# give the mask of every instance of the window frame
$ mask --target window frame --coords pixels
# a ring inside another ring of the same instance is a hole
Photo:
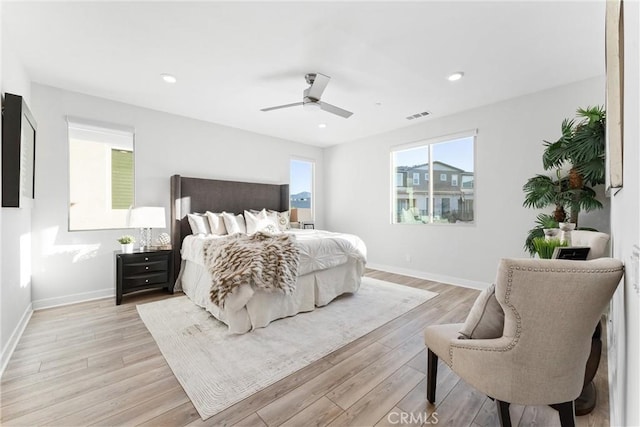
[[[291,165],[293,161],[311,163],[311,202],[310,206],[311,214],[311,222],[315,222],[316,218],[315,214],[316,212],[316,160],[312,158],[300,157],[296,156],[292,156],[289,160],[289,212],[291,209],[291,197],[292,193],[291,188]]]
[[[135,206],[136,200],[136,135],[134,127],[72,116],[66,116],[66,131],[67,169],[67,232],[74,232],[98,231],[109,230],[120,230],[129,228],[124,223],[122,227],[107,226],[86,228],[88,227],[78,227],[72,228],[72,221],[71,208],[72,198],[71,189],[72,185],[71,172],[71,128],[74,127],[80,129],[84,128],[89,131],[93,130],[98,133],[102,130],[106,130],[109,135],[131,136],[131,150],[133,153],[133,206]],[[111,207],[111,188],[105,190],[109,192],[108,200]],[[111,178],[109,178],[109,187],[111,187]]]
[[[436,175],[433,170],[433,163],[439,160],[433,158],[433,146],[440,143],[451,142],[462,139],[472,138],[472,151],[473,171],[464,171],[473,173],[472,186],[469,190],[473,190],[473,221],[457,221],[453,223],[434,222],[434,213],[435,205],[439,203],[434,194],[434,186],[433,179],[426,178],[425,181],[428,185],[428,192],[429,196],[426,201],[428,222],[419,223],[423,225],[442,226],[451,226],[476,227],[478,220],[477,211],[477,200],[476,196],[477,186],[477,139],[478,129],[469,130],[440,136],[432,138],[422,139],[407,143],[395,145],[390,147],[389,156],[390,171],[394,172],[394,152],[403,151],[423,147],[428,148],[428,159],[429,171],[426,173],[432,178]],[[413,225],[415,224],[398,221],[396,220],[397,216],[396,210],[394,205],[397,201],[397,187],[391,183],[390,188],[390,223],[393,225]],[[458,173],[458,183],[462,191],[462,178],[460,173]],[[392,172],[388,176],[393,177]],[[449,182],[446,178],[444,182]]]

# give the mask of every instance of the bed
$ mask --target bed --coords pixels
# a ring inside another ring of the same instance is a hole
[[[209,311],[214,317],[227,324],[230,332],[239,334],[268,325],[272,321],[324,306],[340,295],[358,291],[364,272],[366,260],[366,248],[361,239],[354,235],[309,229],[292,229],[285,232],[295,237],[295,245],[299,249],[300,261],[295,287],[291,293],[265,291],[253,286],[243,285],[227,297],[223,307],[214,304],[209,295],[212,277],[204,261],[203,247],[213,236],[193,235],[186,215],[191,213],[218,212],[242,213],[246,210],[258,210],[265,209],[281,212],[289,210],[289,185],[265,184],[183,177],[174,174],[171,178],[171,234],[173,245],[174,265],[180,266],[175,283],[175,290],[181,290],[196,304]]]

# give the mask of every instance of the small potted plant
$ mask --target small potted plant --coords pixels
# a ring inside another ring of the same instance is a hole
[[[135,238],[133,236],[129,235],[124,235],[117,239],[117,240],[121,245],[122,254],[123,253],[133,253],[133,247],[135,242]]]
[[[533,244],[535,251],[541,259],[551,259],[554,251],[556,247],[564,247],[568,246],[567,241],[562,241],[558,238],[552,238],[546,239],[543,237],[537,237],[533,239]]]

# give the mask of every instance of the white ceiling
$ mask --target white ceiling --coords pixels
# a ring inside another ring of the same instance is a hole
[[[604,74],[604,1],[534,2],[437,1],[409,2],[75,2],[4,2],[2,11],[4,32],[34,82],[319,146],[328,146],[407,126],[487,104]],[[321,100],[354,112],[348,120],[322,111],[306,112],[300,107],[261,113],[260,108],[301,101],[305,84],[304,73],[319,72],[332,77]],[[448,73],[464,70],[465,78],[454,83],[445,80]],[[160,73],[174,74],[179,80],[172,86],[161,80]],[[408,122],[404,117],[427,110],[433,115]],[[325,129],[318,129],[319,122],[328,124]]]

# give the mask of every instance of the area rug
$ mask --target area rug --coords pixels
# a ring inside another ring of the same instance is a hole
[[[405,313],[437,295],[431,292],[365,277],[357,294],[344,296],[323,307],[310,312],[272,322],[269,326],[241,335],[229,334],[225,325],[194,304],[185,296],[149,303],[137,306],[140,316],[152,335],[172,370],[202,418],[206,419],[276,382]]]

